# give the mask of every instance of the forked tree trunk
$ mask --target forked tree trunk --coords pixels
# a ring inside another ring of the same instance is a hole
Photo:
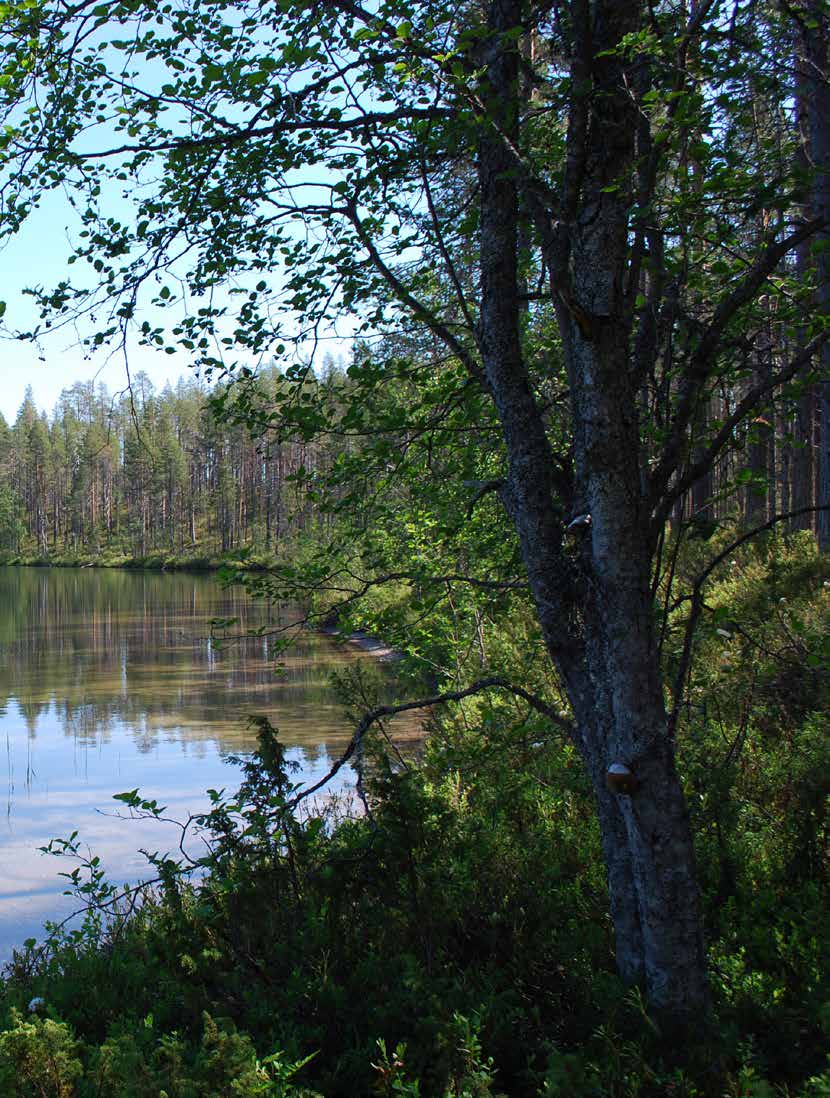
[[[515,527],[545,641],[569,694],[578,726],[578,745],[595,789],[615,932],[618,969],[626,982],[644,982],[653,1007],[672,1021],[682,1023],[698,1017],[707,999],[702,933],[691,834],[664,711],[650,595],[649,516],[643,494],[634,374],[624,334],[622,287],[627,261],[628,199],[609,185],[630,171],[633,155],[631,105],[614,57],[596,58],[639,25],[638,5],[625,0],[595,4],[592,55],[587,62],[597,93],[585,126],[568,134],[581,145],[568,151],[582,163],[569,258],[573,275],[560,318],[571,392],[576,482],[570,504],[591,514],[591,524],[582,528],[578,565],[562,543],[566,517],[542,417],[535,402],[521,348],[518,282],[518,199],[515,165],[509,148],[518,135],[518,55],[507,34],[521,23],[521,4],[513,0],[495,0],[490,6],[482,97],[493,125],[485,128],[479,151],[481,274],[481,350],[488,386],[500,419],[507,452],[508,476],[501,496]],[[633,770],[638,787],[630,793],[610,793],[605,785],[608,768],[618,762]],[[553,293],[562,295],[562,271],[552,271]]]

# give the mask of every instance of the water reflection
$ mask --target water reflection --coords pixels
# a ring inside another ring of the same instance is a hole
[[[266,712],[301,765],[301,778],[309,783],[324,775],[349,735],[329,683],[331,671],[359,654],[336,646],[327,638],[305,633],[284,653],[267,637],[256,637],[217,646],[210,636],[210,619],[239,617],[238,630],[254,629],[265,622],[266,609],[249,601],[242,590],[221,591],[212,577],[115,571],[0,568],[0,749],[5,755],[6,784],[0,843],[0,960],[47,918],[56,917],[66,910],[56,872],[63,867],[35,852],[36,846],[76,829],[107,864],[113,878],[127,880],[142,871],[137,847],[176,841],[161,825],[127,823],[99,814],[112,809],[112,793],[137,786],[182,817],[205,806],[204,789],[236,786],[236,776],[222,759],[229,752],[245,754],[256,744],[246,720],[250,713]]]
[[[275,642],[268,638],[252,638],[218,648],[210,637],[210,618],[238,617],[243,630],[263,623],[263,609],[250,603],[242,591],[218,592],[212,578],[189,575],[134,574],[115,571],[22,569],[0,568],[0,711],[14,698],[30,735],[36,737],[41,716],[55,703],[66,735],[90,743],[103,743],[119,721],[134,726],[141,741],[167,730],[187,739],[206,738],[229,750],[240,747],[240,732],[233,718],[270,704],[279,706],[282,730],[288,739],[300,743],[338,726],[327,681],[332,664],[349,656],[335,650],[325,638],[305,634],[289,653],[280,656],[285,671],[279,678],[274,671]]]

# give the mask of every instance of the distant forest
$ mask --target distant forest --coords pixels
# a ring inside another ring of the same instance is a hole
[[[332,522],[331,515],[319,506],[315,485],[324,482],[336,456],[355,444],[355,432],[323,434],[305,442],[300,419],[279,433],[268,415],[269,401],[284,385],[276,368],[267,368],[249,384],[210,389],[195,377],[158,391],[144,372],[133,375],[131,391],[114,396],[94,382],[78,382],[63,391],[51,415],[37,409],[29,389],[12,425],[0,415],[0,552],[7,558],[18,555],[54,558],[106,551],[136,559],[155,553],[213,556],[245,548],[282,553],[296,536]],[[821,472],[817,460],[820,402],[814,387],[803,387],[775,410],[735,431],[730,447],[675,506],[673,522],[686,521],[706,538],[719,520],[730,518],[756,525],[779,514],[803,510],[786,523],[790,529],[816,529],[816,514],[806,512],[821,496]],[[328,357],[319,377],[307,370],[303,398],[310,407],[334,387],[345,397],[351,381]],[[711,428],[723,423],[743,396],[739,385],[722,393],[706,412]],[[392,446],[412,443],[405,428],[386,422],[367,433],[385,435]],[[232,412],[237,390],[244,394],[246,412]],[[213,414],[217,397],[223,405],[221,416]],[[402,385],[390,378],[387,389]]]
[[[107,550],[137,558],[156,552],[217,554],[253,545],[270,552],[306,526],[311,516],[306,486],[325,458],[325,446],[271,437],[253,441],[245,427],[218,423],[212,413],[207,387],[195,378],[157,391],[145,373],[133,376],[131,391],[114,397],[104,386],[82,381],[63,391],[51,415],[37,409],[30,388],[11,426],[0,414],[0,550],[6,556],[23,554],[49,557]],[[265,370],[260,384],[276,383],[276,372]]]

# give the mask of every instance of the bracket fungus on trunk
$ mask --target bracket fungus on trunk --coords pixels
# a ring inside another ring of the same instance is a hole
[[[637,777],[628,766],[622,763],[616,762],[611,764],[606,773],[606,786],[613,793],[620,795],[631,795],[637,791],[639,784]]]
[[[573,534],[586,532],[592,525],[592,517],[590,513],[586,513],[575,516],[565,527],[565,532]]]

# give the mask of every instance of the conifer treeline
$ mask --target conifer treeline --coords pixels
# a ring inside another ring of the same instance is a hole
[[[321,454],[321,447],[275,440],[253,442],[243,427],[216,423],[209,408],[206,387],[196,380],[183,380],[158,392],[145,374],[133,378],[132,395],[111,396],[104,386],[80,382],[63,391],[51,415],[38,410],[29,389],[12,425],[0,415],[0,550],[5,554],[34,554],[45,557],[109,551],[139,558],[155,552],[211,555],[251,545],[274,551],[309,520],[297,479],[300,472],[313,473]]]
[[[112,396],[103,385],[80,381],[63,391],[51,415],[37,409],[30,388],[11,426],[0,414],[0,553],[5,557],[93,557],[101,553],[136,559],[155,554],[210,557],[249,546],[269,553],[284,551],[296,535],[332,518],[308,489],[311,482],[324,480],[337,453],[353,445],[343,436],[319,436],[311,442],[280,436],[265,412],[259,438],[253,438],[244,414],[213,415],[206,386],[194,378],[157,391],[145,373],[134,376],[131,392]],[[785,527],[817,531],[817,513],[804,510],[822,503],[826,490],[820,477],[820,404],[815,386],[806,385],[736,433],[733,446],[676,504],[671,525],[690,523],[706,537],[720,522],[736,520],[747,528],[760,525],[775,515],[801,509]],[[323,386],[336,403],[349,395],[347,377],[327,361]],[[266,400],[281,386],[277,369],[264,370],[257,387]],[[708,416],[721,420],[742,394],[725,388],[721,407],[708,409]],[[410,430],[401,422],[396,430],[387,424],[380,434],[410,440]],[[288,430],[301,436],[296,420]],[[310,375],[309,386],[321,384]]]

